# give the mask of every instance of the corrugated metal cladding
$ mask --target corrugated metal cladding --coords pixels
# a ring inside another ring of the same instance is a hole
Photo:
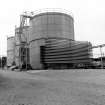
[[[86,62],[90,62],[89,60],[90,56],[89,49],[90,51],[89,47],[92,45],[88,42],[84,42],[70,41],[69,42],[66,40],[60,40],[60,41],[56,39],[48,39],[46,42],[46,44],[44,52],[44,58],[45,62],[52,63],[60,63],[58,62],[67,63],[71,63]]]
[[[31,41],[35,39],[44,38],[53,37],[57,37],[70,39],[74,40],[74,22],[73,18],[69,15],[62,13],[52,12],[48,12],[46,13],[42,13],[38,15],[35,15],[30,21],[31,31],[29,39]]]
[[[63,13],[53,12],[49,12],[45,13],[42,13],[34,16],[30,21],[30,33],[29,40],[30,46],[29,44],[30,48],[30,63],[33,68],[40,68],[42,67],[41,60],[40,46],[44,46],[45,44],[45,39],[43,38],[64,38],[74,40],[74,21],[72,17],[68,15]]]
[[[14,54],[16,53],[14,53],[15,49],[15,38],[13,37],[8,37],[7,40],[7,66],[11,66],[13,64],[15,56]]]
[[[52,65],[50,64],[69,64],[68,66],[72,65],[70,64],[75,64],[82,63],[89,64],[91,61],[91,53],[90,46],[91,48],[91,43],[87,42],[77,41],[73,41],[62,39],[46,39],[46,44],[43,48],[42,46],[42,51],[41,60],[43,64],[47,64],[48,67]]]

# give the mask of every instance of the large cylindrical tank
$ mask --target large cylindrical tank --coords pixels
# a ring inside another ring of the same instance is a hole
[[[30,63],[33,69],[34,68],[41,68],[40,53],[40,46],[42,46],[46,43],[45,42],[44,38],[62,38],[67,39],[74,40],[74,22],[73,17],[69,15],[64,13],[54,12],[49,12],[45,13],[41,13],[37,15],[34,16],[30,21],[30,33],[29,40],[30,46],[29,44],[30,50]]]
[[[15,53],[14,55],[15,47],[15,38],[13,37],[8,37],[7,40],[7,66],[12,66],[13,63],[15,59]]]
[[[73,17],[69,15],[64,13],[54,12],[48,12],[46,13],[42,13],[34,16],[30,21],[30,25],[31,27],[30,26],[31,34],[30,32],[31,36],[30,34],[29,39],[31,41],[34,39],[53,37],[64,38],[70,39],[74,40],[74,22]]]

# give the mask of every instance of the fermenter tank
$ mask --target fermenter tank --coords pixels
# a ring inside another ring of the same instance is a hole
[[[31,34],[29,38],[30,41],[34,40],[32,39],[47,38],[52,37],[65,38],[74,40],[74,22],[73,17],[69,15],[64,13],[54,12],[47,12],[45,13],[41,13],[37,15],[36,15],[32,18],[30,22],[31,27],[31,31],[30,35]]]
[[[15,39],[13,35],[12,37],[8,37],[7,40],[7,65],[8,67],[12,66],[12,63],[13,65],[15,54],[14,56],[15,46]]]
[[[43,46],[45,44],[45,40],[43,39],[50,38],[58,38],[74,40],[74,20],[72,16],[64,13],[58,12],[44,12],[46,13],[41,13],[34,16],[30,21],[30,32],[29,39],[30,55],[30,63],[33,68],[41,68],[40,53],[40,46]]]

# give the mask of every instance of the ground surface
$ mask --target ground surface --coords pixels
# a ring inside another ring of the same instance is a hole
[[[0,70],[0,105],[105,105],[105,70],[64,70],[66,71],[57,70],[51,71],[53,70],[48,71],[44,71],[33,73],[20,72],[4,71]]]

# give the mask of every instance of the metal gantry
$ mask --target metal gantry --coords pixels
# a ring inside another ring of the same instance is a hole
[[[32,12],[25,12],[21,15],[20,16],[20,22],[19,33],[20,47],[21,49],[22,44],[22,40],[21,35],[23,35],[23,29],[25,26],[29,26],[27,24],[27,19],[31,19],[33,17],[34,13]],[[26,71],[27,69],[27,60],[28,60],[27,56],[27,52],[28,46],[27,37],[25,37],[26,41],[25,48],[26,48],[25,52],[26,50]],[[19,60],[19,67],[21,70],[21,63],[20,65],[21,61]],[[21,58],[21,52],[19,55],[19,59]]]
[[[102,47],[105,47],[105,44],[103,44],[101,45],[94,46],[91,48],[100,48],[101,60],[101,69],[105,68],[104,67],[103,62],[103,57],[102,59],[103,56]]]

